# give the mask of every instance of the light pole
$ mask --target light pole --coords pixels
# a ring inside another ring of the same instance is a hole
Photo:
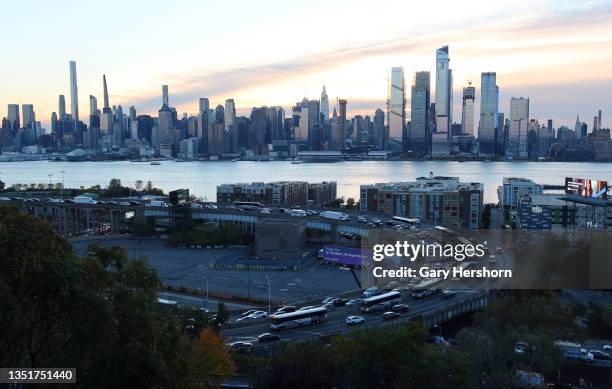
[[[203,277],[203,282],[205,279],[206,283],[206,293],[205,302],[205,306],[206,312],[208,309],[209,291],[208,277]]]
[[[49,180],[49,187],[51,186],[52,182],[51,182],[53,174],[48,174]]]
[[[60,199],[64,200],[63,199],[63,195],[64,183],[65,170],[61,170],[62,178],[62,185],[60,195]]]
[[[266,275],[266,277],[268,288],[268,316],[270,315],[271,311],[271,307],[270,290],[270,280],[269,276]]]

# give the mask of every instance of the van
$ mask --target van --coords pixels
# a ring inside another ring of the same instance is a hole
[[[93,200],[91,197],[85,196],[78,196],[73,198],[73,202],[77,204],[97,204],[97,201]]]

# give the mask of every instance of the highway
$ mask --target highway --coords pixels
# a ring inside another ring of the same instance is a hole
[[[402,303],[410,305],[410,310],[402,314],[400,318],[383,322],[382,315],[384,311],[365,314],[360,312],[360,305],[340,307],[333,311],[328,312],[326,322],[315,326],[306,326],[277,332],[281,338],[280,343],[309,339],[334,334],[346,333],[358,328],[363,328],[384,325],[392,326],[407,321],[420,314],[435,310],[446,305],[456,304],[469,297],[474,296],[482,291],[458,291],[454,298],[446,299],[440,293],[421,299],[412,298],[409,291],[402,292]],[[269,343],[261,344],[257,342],[257,336],[263,333],[271,332],[268,319],[253,319],[252,324],[237,328],[229,328],[222,330],[222,334],[226,339],[226,343],[237,341],[244,341],[253,342],[253,347],[268,347]],[[346,325],[345,318],[351,315],[357,315],[365,317],[365,323],[353,326]]]

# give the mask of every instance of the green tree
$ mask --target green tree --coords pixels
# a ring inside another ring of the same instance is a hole
[[[4,182],[0,180],[0,191],[6,190],[5,189],[5,184]]]
[[[346,201],[346,208],[353,209],[355,205],[355,199],[351,197],[349,197]]]

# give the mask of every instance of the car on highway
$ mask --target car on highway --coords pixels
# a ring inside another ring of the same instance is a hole
[[[418,289],[413,291],[412,296],[413,298],[418,299],[422,299],[433,295],[437,293],[437,291],[432,289]]]
[[[383,312],[382,318],[384,321],[393,320],[401,317],[401,315],[399,313],[391,311],[389,311],[384,313]]]
[[[410,310],[410,306],[406,304],[397,304],[392,307],[392,311],[398,313],[408,312]]]
[[[596,350],[589,350],[588,354],[587,355],[587,361],[602,360],[606,361],[610,361],[610,355],[602,351]]]
[[[362,299],[349,299],[351,300],[347,301],[345,305],[349,306],[356,305],[360,305]]]
[[[331,297],[327,297],[322,300],[321,304],[324,305],[328,303],[333,301],[336,297],[330,296]]]
[[[11,201],[11,199],[6,197],[0,197],[0,201]]]
[[[260,212],[262,214],[271,214],[271,211],[269,209],[263,208],[265,209],[261,209]]]
[[[365,322],[365,318],[361,316],[348,316],[345,321],[347,325],[356,325],[361,324]]]
[[[245,318],[256,319],[265,318],[268,316],[266,311],[257,311],[253,313],[245,317]]]
[[[443,300],[444,299],[450,299],[455,297],[456,293],[457,292],[446,290],[444,290],[441,292]]]
[[[253,346],[252,343],[243,341],[238,341],[230,343],[226,346],[228,346],[230,352],[243,352],[243,351],[247,352],[251,351]]]
[[[288,313],[296,311],[298,309],[294,306],[288,305],[289,306],[284,306],[276,310],[274,314],[277,314]]]
[[[370,287],[365,290],[362,295],[363,295],[364,298],[367,298],[375,296],[382,293],[377,287]]]
[[[306,210],[307,215],[310,216],[318,215],[318,212],[317,212],[313,210]]]
[[[336,307],[340,307],[345,306],[348,301],[348,299],[344,298],[337,298],[331,301],[331,303]]]
[[[131,205],[130,202],[127,202],[123,201],[125,202],[119,202],[119,205],[124,206],[129,206]]]
[[[264,334],[260,334],[257,338],[258,341],[263,343],[264,342],[269,342],[276,341],[281,339],[279,335],[270,333],[262,333]]]
[[[218,209],[218,206],[214,204],[207,204],[204,206],[208,209]]]
[[[337,308],[336,307],[333,303],[334,302],[329,302],[321,306],[325,307],[328,311],[333,311]]]
[[[300,308],[296,311],[300,311],[309,310],[315,308],[315,306],[305,306]]]
[[[140,202],[136,201],[129,201],[129,205],[136,206],[140,206],[141,204]]]
[[[191,203],[190,206],[190,208],[195,209],[201,209],[204,207],[200,204],[196,203]]]
[[[605,344],[607,345],[603,345],[602,349],[607,352],[608,352],[612,351],[612,344]]]
[[[244,312],[239,316],[244,317],[248,316],[250,315],[258,311],[259,310],[249,310]]]

